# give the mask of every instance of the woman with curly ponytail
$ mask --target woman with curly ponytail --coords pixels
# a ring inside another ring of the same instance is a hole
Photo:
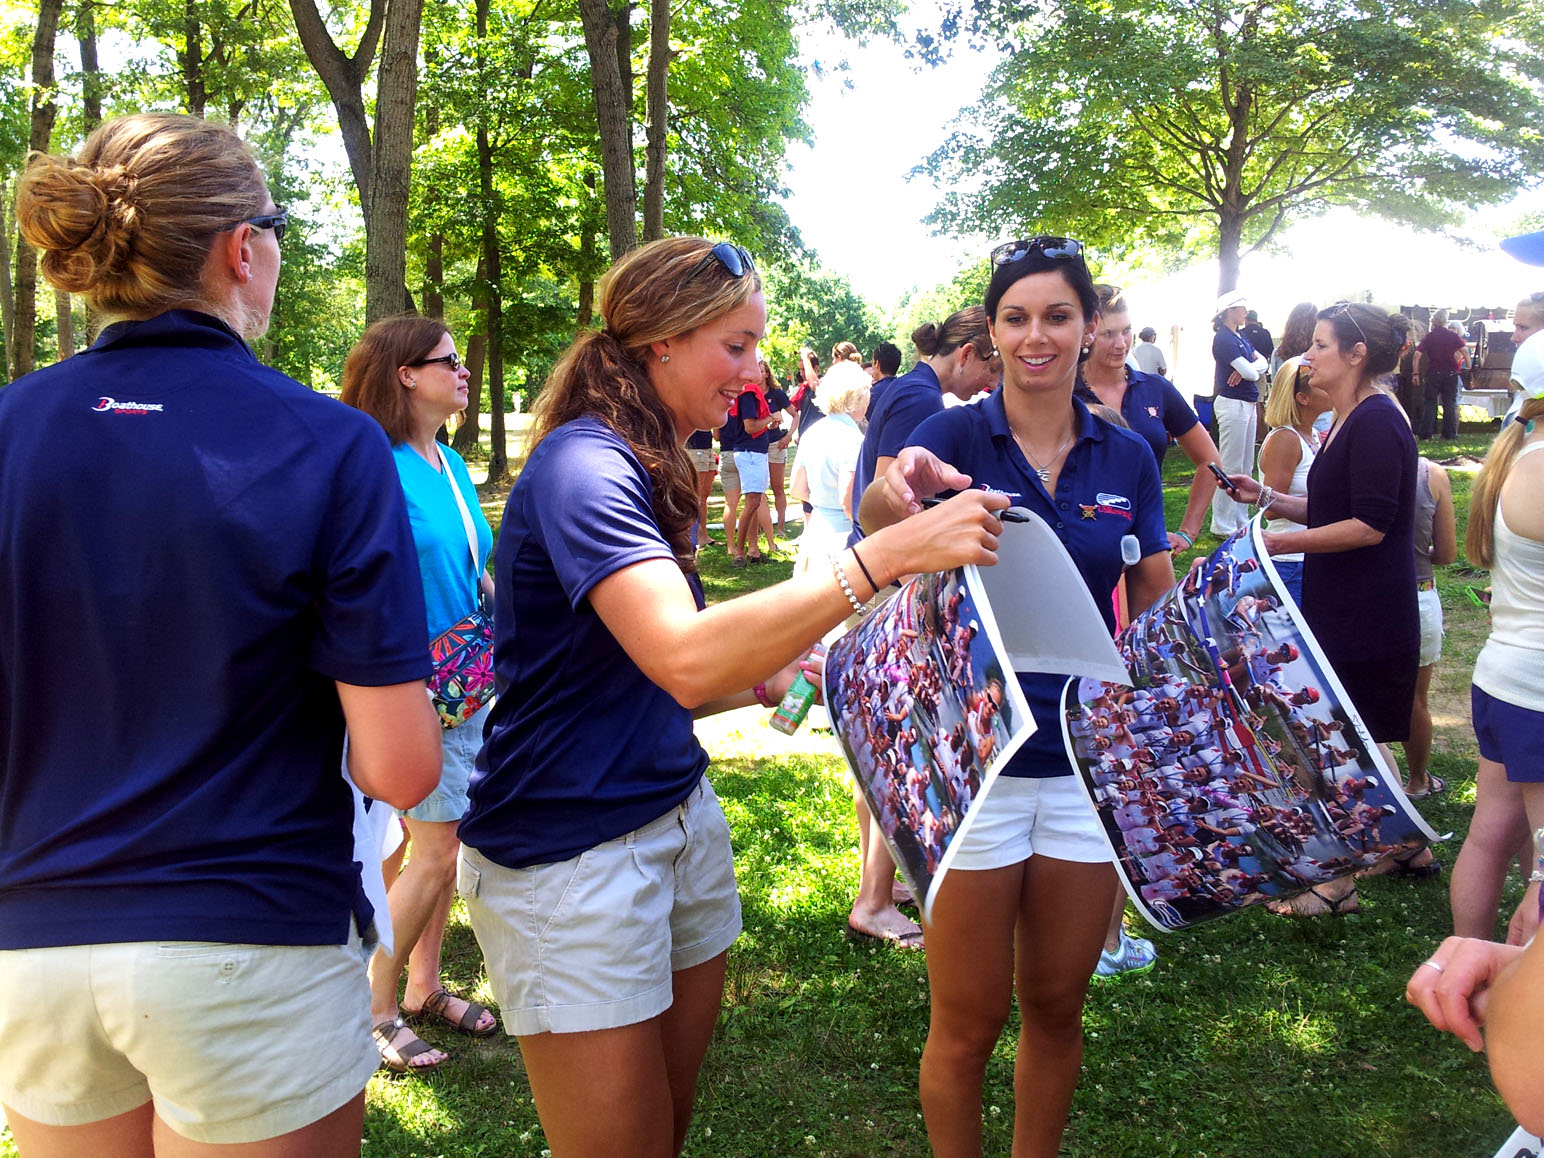
[[[601,284],[602,330],[582,335],[554,367],[539,403],[534,449],[508,500],[495,556],[495,668],[500,691],[470,791],[458,878],[508,1033],[517,1036],[552,1153],[678,1154],[690,1120],[697,1077],[720,1008],[727,950],[742,928],[727,823],[705,774],[708,758],[693,735],[693,716],[761,703],[771,708],[793,682],[811,645],[897,575],[993,561],[1001,497],[973,491],[866,541],[785,583],[706,608],[690,535],[698,511],[687,436],[721,426],[756,367],[767,311],[753,262],[741,247],[686,237],[656,241],[620,258]]]

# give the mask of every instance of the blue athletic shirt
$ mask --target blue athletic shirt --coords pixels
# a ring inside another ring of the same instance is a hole
[[[472,519],[478,545],[478,568],[474,577],[467,536],[456,500],[444,475],[404,441],[392,449],[406,501],[424,590],[429,638],[433,639],[468,615],[477,605],[477,584],[492,548],[492,535],[464,461],[454,449],[441,445]]]
[[[941,383],[932,367],[920,360],[909,372],[894,379],[870,414],[854,475],[853,490],[854,514],[864,492],[874,479],[878,458],[897,457],[903,448],[914,443],[913,434],[924,420],[944,411]],[[864,537],[855,517],[847,544],[854,545]]]
[[[692,715],[639,669],[592,609],[586,596],[603,578],[642,560],[674,558],[652,514],[652,487],[642,464],[615,430],[593,417],[567,422],[538,444],[509,497],[495,554],[495,676],[499,694],[471,780],[469,810],[459,826],[460,840],[508,869],[562,861],[650,822],[685,800],[699,781],[709,760],[694,736]],[[700,581],[688,577],[698,608],[705,606]]]
[[[340,773],[344,723],[333,681],[385,686],[424,679],[429,673],[423,599],[406,511],[386,438],[376,421],[262,366],[238,336],[214,317],[177,309],[144,322],[110,325],[91,349],[0,389],[0,865],[0,949],[141,941],[205,941],[283,945],[342,944],[353,916],[365,925],[371,916],[352,851],[352,800]]]
[[[1127,534],[1136,534],[1144,556],[1168,550],[1160,478],[1152,457],[1139,437],[1092,415],[1080,400],[1073,399],[1077,437],[1060,471],[1055,496],[1049,495],[1014,440],[1005,413],[1004,390],[997,390],[979,404],[950,408],[920,425],[910,441],[971,476],[975,486],[1007,494],[1012,504],[1033,511],[1051,527],[1072,558],[1109,629],[1114,630],[1112,595],[1123,569],[1119,542]],[[1061,694],[1067,675],[1018,674],[1038,728],[1002,770],[1005,775],[1032,778],[1071,775],[1060,727]],[[1013,535],[1016,527],[1008,523],[1003,535]]]
[[[865,421],[871,421],[881,399],[897,378],[893,375],[882,377],[872,384],[868,403],[865,414]]]
[[[1246,338],[1224,326],[1215,333],[1212,345],[1212,351],[1215,362],[1214,389],[1217,396],[1253,403],[1259,400],[1258,382],[1241,379],[1237,386],[1229,386],[1226,381],[1236,371],[1231,362],[1239,356],[1250,362],[1258,355],[1256,349]]]
[[[723,424],[718,430],[721,453],[728,453],[741,448],[741,444],[746,437],[742,421],[737,415],[735,407],[731,407]]]
[[[690,450],[711,450],[713,446],[713,437],[711,431],[693,431],[688,437],[685,445]]]
[[[1162,375],[1141,372],[1127,367],[1127,388],[1122,402],[1121,413],[1131,430],[1144,439],[1151,449],[1160,468],[1168,449],[1170,437],[1179,438],[1198,424],[1197,416],[1174,385]]]

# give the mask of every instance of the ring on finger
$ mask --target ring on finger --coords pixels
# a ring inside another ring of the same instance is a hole
[[[1445,967],[1441,964],[1433,959],[1429,959],[1421,962],[1421,967],[1429,967],[1439,973],[1445,972]]]

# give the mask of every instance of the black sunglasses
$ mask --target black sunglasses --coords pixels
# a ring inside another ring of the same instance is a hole
[[[426,359],[409,365],[416,366],[422,366],[438,364],[444,364],[453,372],[459,371],[463,363],[458,354],[453,352],[448,355]]]
[[[1361,338],[1362,344],[1370,350],[1370,344],[1364,331],[1350,309],[1350,302],[1342,301],[1337,303],[1328,310],[1326,316],[1333,318],[1343,314],[1352,322]]]
[[[1029,239],[1010,241],[997,246],[991,251],[990,258],[994,267],[1000,267],[1020,259],[1030,254],[1037,254],[1052,260],[1081,261],[1084,253],[1084,245],[1075,239],[1048,235],[1041,235]]]
[[[692,269],[685,281],[689,283],[707,268],[715,260],[734,278],[739,279],[749,271],[755,271],[754,263],[748,251],[739,245],[727,242],[721,242],[714,245]]]
[[[274,213],[247,218],[221,227],[218,231],[222,232],[232,230],[241,224],[247,224],[259,229],[273,229],[276,242],[282,243],[288,222],[287,210],[281,205],[277,205]]]

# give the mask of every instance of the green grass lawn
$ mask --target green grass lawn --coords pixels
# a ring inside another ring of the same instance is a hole
[[[1341,919],[1290,921],[1256,909],[1189,932],[1159,937],[1160,962],[1152,973],[1095,989],[1087,1003],[1085,1072],[1075,1101],[1063,1153],[1083,1158],[1163,1155],[1300,1158],[1380,1156],[1489,1157],[1512,1128],[1480,1058],[1431,1028],[1402,998],[1405,980],[1450,929],[1445,875],[1417,883],[1383,877],[1361,885],[1361,911]],[[772,730],[759,709],[704,721],[700,731],[713,759],[711,774],[732,825],[747,931],[731,952],[725,1008],[705,1064],[689,1155],[926,1155],[915,1082],[929,1006],[922,954],[852,944],[842,934],[857,875],[849,778],[833,738],[807,727],[790,739]],[[379,1076],[370,1083],[364,1154],[376,1158],[541,1155],[544,1143],[515,1044],[503,1038],[477,1043],[450,1032],[424,1031],[454,1059],[426,1079]],[[1437,739],[1433,766],[1451,790],[1421,807],[1433,827],[1456,836],[1439,854],[1450,865],[1473,808],[1475,751],[1467,713],[1468,677],[1485,632],[1484,616],[1461,592],[1477,579],[1460,562],[1439,574],[1450,636],[1436,685]],[[987,1071],[987,1154],[1010,1152],[1015,1024],[1010,1024]],[[709,598],[718,600],[789,575],[793,551],[760,568],[731,569],[719,547],[700,556]],[[446,980],[455,988],[490,1001],[476,946],[458,902],[446,943]],[[1431,458],[1482,457],[1490,435],[1480,432],[1422,448]],[[1188,482],[1172,454],[1165,488],[1171,526],[1177,525]],[[1471,475],[1453,473],[1462,513]]]

